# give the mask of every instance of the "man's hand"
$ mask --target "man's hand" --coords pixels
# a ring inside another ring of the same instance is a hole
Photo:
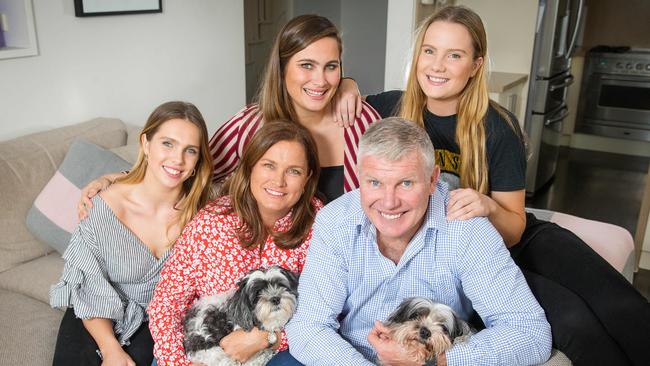
[[[268,333],[260,330],[255,326],[249,333],[241,329],[234,331],[220,340],[220,345],[226,354],[233,360],[243,363],[250,359],[254,354],[268,346]]]
[[[421,364],[411,358],[405,351],[403,347],[398,344],[390,337],[388,328],[386,328],[380,321],[375,321],[375,324],[368,336],[368,340],[371,345],[377,352],[378,358],[382,365],[399,366],[421,366]]]

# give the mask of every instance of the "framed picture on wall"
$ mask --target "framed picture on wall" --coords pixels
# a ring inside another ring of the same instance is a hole
[[[79,17],[102,16],[109,15],[138,14],[147,13],[162,13],[162,0],[83,0],[74,0],[75,10],[75,15]]]

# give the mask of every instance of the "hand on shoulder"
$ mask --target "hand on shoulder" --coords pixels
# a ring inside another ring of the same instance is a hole
[[[482,194],[475,190],[470,188],[461,188],[449,192],[449,200],[447,208],[447,220],[466,220],[475,217],[488,217],[492,211],[493,200],[489,196]]]

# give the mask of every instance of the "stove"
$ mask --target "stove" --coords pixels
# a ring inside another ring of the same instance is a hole
[[[620,138],[650,141],[650,49],[620,49],[614,52],[600,48],[589,53],[585,63],[576,130],[583,133]]]

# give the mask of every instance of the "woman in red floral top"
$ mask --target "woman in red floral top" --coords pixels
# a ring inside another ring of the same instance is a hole
[[[267,123],[257,132],[247,146],[238,168],[222,188],[223,196],[209,204],[186,226],[176,244],[172,255],[161,272],[161,277],[149,307],[150,327],[155,344],[154,351],[158,365],[192,365],[185,355],[183,345],[182,322],[185,312],[197,298],[223,292],[232,289],[240,279],[252,269],[274,265],[279,265],[292,271],[301,272],[311,237],[311,227],[316,213],[323,205],[314,197],[320,172],[316,145],[308,131],[299,124],[279,121]],[[221,340],[220,345],[231,358],[242,362],[269,345],[267,332],[255,328],[250,332],[236,330]],[[274,347],[282,350],[288,347],[283,333]]]

